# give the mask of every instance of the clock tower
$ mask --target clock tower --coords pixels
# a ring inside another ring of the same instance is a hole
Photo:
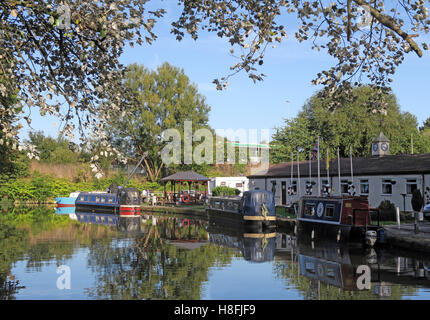
[[[380,132],[378,136],[373,140],[372,145],[372,156],[376,156],[381,157],[381,156],[390,155],[390,141],[386,138],[382,132]]]

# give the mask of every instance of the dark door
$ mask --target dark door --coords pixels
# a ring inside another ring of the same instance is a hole
[[[286,187],[286,181],[282,181],[281,184],[281,197],[282,205],[286,205],[286,194],[287,196]]]

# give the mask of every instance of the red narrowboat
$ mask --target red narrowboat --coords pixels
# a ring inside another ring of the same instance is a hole
[[[382,229],[379,225],[379,215],[378,211],[374,209],[370,209],[367,197],[353,196],[331,196],[327,197],[309,196],[305,196],[300,199],[297,215],[297,231],[300,236],[310,236],[311,240],[322,238],[332,240],[339,242],[357,242],[372,246],[375,244],[379,230]],[[377,211],[377,224],[372,224],[370,212]]]

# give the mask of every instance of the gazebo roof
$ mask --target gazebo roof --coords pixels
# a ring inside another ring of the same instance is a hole
[[[188,171],[178,172],[166,177],[165,177],[160,180],[164,182],[171,181],[209,181],[210,179],[191,170]]]

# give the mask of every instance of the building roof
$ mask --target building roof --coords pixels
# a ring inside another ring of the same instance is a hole
[[[430,173],[430,154],[418,154],[414,155],[408,154],[406,155],[389,155],[382,157],[364,157],[352,159],[354,176],[377,175],[422,174],[426,174]],[[291,177],[291,162],[285,162],[270,166],[267,172],[262,172],[248,176],[248,178]],[[341,176],[351,176],[351,171],[350,158],[340,158],[340,170]],[[338,159],[332,159],[329,164],[329,176],[338,176]],[[300,161],[300,177],[309,177],[309,161]],[[318,177],[318,161],[314,159],[311,163],[311,177]],[[327,175],[325,160],[320,160],[320,174],[323,180]],[[293,177],[298,177],[297,162],[293,162]]]
[[[179,172],[177,172],[169,176],[162,178],[161,181],[210,181],[210,179],[191,170],[187,171]]]
[[[374,137],[376,138],[372,141],[375,142],[390,142],[388,138],[387,138],[381,131],[377,137]]]

